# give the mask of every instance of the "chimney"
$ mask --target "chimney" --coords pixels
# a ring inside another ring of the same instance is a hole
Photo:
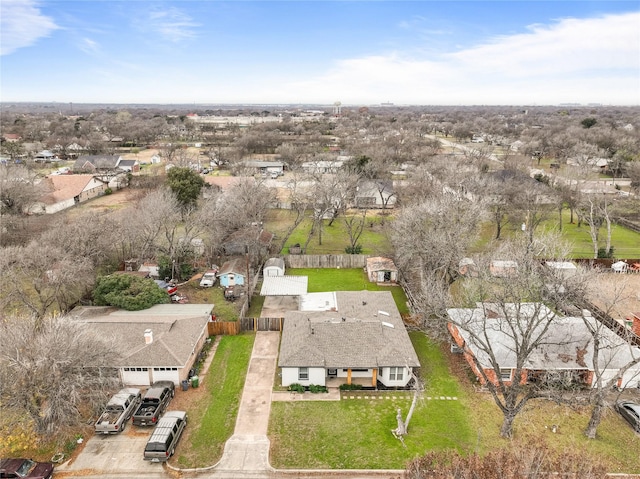
[[[146,344],[152,344],[153,342],[153,333],[151,329],[146,329],[144,333],[145,343]]]

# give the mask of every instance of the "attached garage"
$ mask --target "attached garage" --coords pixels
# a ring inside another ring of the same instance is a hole
[[[179,384],[180,380],[179,372],[177,367],[154,367],[152,371],[153,382],[164,380],[174,382],[175,384]]]
[[[122,380],[123,384],[141,386],[147,386],[151,384],[150,380],[149,369],[145,367],[125,367],[121,369],[122,373]]]

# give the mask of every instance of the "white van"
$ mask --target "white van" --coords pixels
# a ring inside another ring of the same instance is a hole
[[[187,415],[185,411],[167,411],[164,415],[158,422],[153,431],[148,441],[144,451],[144,459],[153,462],[166,462],[174,454],[176,446],[187,423]]]

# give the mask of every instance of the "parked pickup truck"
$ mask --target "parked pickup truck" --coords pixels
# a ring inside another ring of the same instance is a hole
[[[147,426],[154,425],[158,420],[169,404],[175,393],[175,384],[171,381],[157,381],[146,392],[139,407],[133,416],[133,424],[137,426]]]
[[[140,404],[141,400],[141,393],[140,389],[132,388],[125,388],[116,393],[108,402],[103,412],[95,424],[95,432],[99,434],[114,434],[122,432],[126,426],[126,422],[129,420]]]

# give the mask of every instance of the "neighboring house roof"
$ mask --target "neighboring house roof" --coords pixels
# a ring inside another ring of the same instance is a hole
[[[78,174],[74,175],[53,175],[49,176],[43,180],[42,184],[49,192],[42,196],[40,200],[46,204],[55,204],[75,197],[87,189],[87,186],[94,180],[94,176],[90,174]]]
[[[247,167],[254,168],[281,168],[284,166],[284,162],[280,161],[272,161],[250,160],[246,160],[242,163]]]
[[[383,257],[371,257],[366,259],[366,267],[368,271],[397,271],[395,264],[392,259],[387,258]]]
[[[594,317],[564,317],[556,315],[547,307],[540,303],[505,304],[508,315],[519,314],[519,322],[525,322],[530,319],[551,316],[553,320],[544,334],[542,344],[532,352],[525,365],[526,370],[594,370],[593,337],[585,322],[592,324],[592,328],[600,327],[601,336],[600,340],[601,348],[599,355],[600,369],[618,369],[628,363],[632,357],[640,356],[640,348],[634,348],[608,328],[599,325]],[[484,307],[447,309],[448,314],[454,323],[463,323],[476,334],[487,335],[497,361],[501,368],[516,368],[515,342],[510,328],[505,327],[507,319],[488,303]],[[491,368],[488,355],[476,346],[469,332],[460,328],[456,328],[472,353],[485,368]],[[542,321],[540,328],[546,327],[546,321]],[[533,336],[541,334],[534,331]]]
[[[133,167],[139,165],[139,162],[136,160],[132,160],[122,159],[118,164],[119,169],[120,168]]]
[[[260,294],[262,296],[297,296],[307,293],[308,283],[308,276],[264,276]]]
[[[190,359],[199,340],[205,332],[206,326],[211,317],[214,304],[166,304],[155,305],[148,309],[140,311],[113,310],[101,307],[82,307],[74,309],[71,314],[76,316],[78,320],[87,324],[101,336],[109,339],[121,357],[117,367],[185,367]],[[145,342],[144,333],[148,329],[152,330],[153,341],[150,345]]]
[[[354,292],[336,291],[337,311],[295,311],[285,313],[285,317],[278,366],[283,367],[368,368],[399,366],[418,367],[420,364],[391,293],[387,291],[362,291]]]
[[[74,170],[91,169],[114,169],[118,167],[120,161],[122,161],[120,155],[83,155],[76,160],[73,167]]]
[[[238,275],[245,276],[246,270],[246,260],[242,258],[236,258],[225,262],[220,269],[218,276],[220,276],[232,273]]]

